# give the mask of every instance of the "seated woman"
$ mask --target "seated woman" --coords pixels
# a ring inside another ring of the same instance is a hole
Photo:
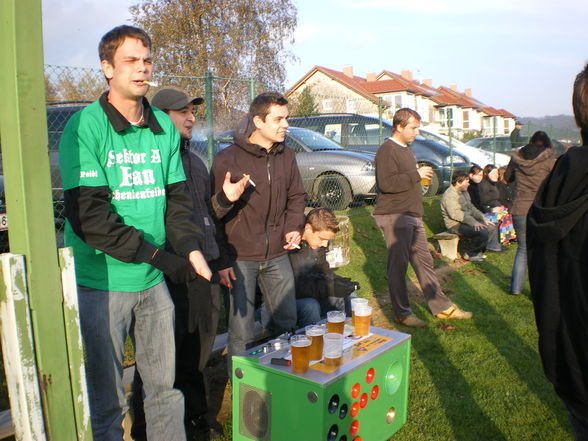
[[[473,165],[469,171],[469,180],[470,184],[467,190],[470,196],[471,201],[475,208],[476,208],[480,211],[484,211],[481,206],[480,199],[480,193],[479,185],[484,177],[482,168],[477,165]]]
[[[501,244],[507,244],[516,237],[512,221],[512,217],[508,212],[507,208],[502,201],[498,184],[499,178],[499,171],[493,164],[487,164],[483,170],[483,178],[479,186],[479,190],[480,204],[483,212],[490,220],[498,225],[499,229],[499,239]]]

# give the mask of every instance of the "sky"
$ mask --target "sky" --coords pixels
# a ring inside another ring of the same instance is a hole
[[[470,88],[474,97],[492,107],[503,108],[520,117],[571,114],[571,90],[574,78],[588,60],[588,34],[584,31],[588,8],[588,2],[572,0],[404,0],[292,0],[298,9],[298,24],[293,43],[287,47],[298,59],[287,65],[286,89],[317,65],[341,71],[345,65],[352,65],[355,75],[364,77],[370,72],[411,70],[415,79],[432,79],[434,87],[456,85],[460,91]],[[103,34],[118,24],[130,23],[129,7],[137,0],[43,0],[43,21],[45,64],[98,67],[97,44]]]

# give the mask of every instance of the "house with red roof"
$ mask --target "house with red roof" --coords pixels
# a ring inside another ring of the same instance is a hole
[[[421,115],[423,125],[431,130],[447,135],[450,129],[456,138],[472,131],[479,131],[481,136],[508,135],[514,128],[515,116],[506,110],[493,108],[474,98],[469,88],[459,93],[456,85],[433,87],[431,79],[419,81],[415,80],[410,70],[404,70],[399,74],[385,70],[378,74],[368,72],[365,78],[355,75],[352,66],[345,66],[342,71],[338,71],[319,66],[315,66],[286,92],[285,96],[289,99],[294,99],[308,86],[320,113],[352,113],[377,117],[381,111],[384,119],[391,121],[396,110],[405,107],[413,108]]]

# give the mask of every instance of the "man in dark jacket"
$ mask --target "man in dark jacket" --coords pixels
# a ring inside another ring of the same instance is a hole
[[[232,208],[234,202],[239,199],[248,183],[247,174],[235,183],[231,183],[229,173],[225,178],[221,191],[211,197],[209,173],[203,161],[190,149],[190,141],[195,122],[195,106],[204,103],[202,98],[189,96],[186,92],[171,88],[162,88],[153,96],[152,105],[167,113],[180,135],[180,153],[188,189],[192,199],[194,221],[204,233],[202,252],[214,274],[210,286],[196,283],[175,283],[167,277],[166,280],[175,308],[176,377],[174,386],[183,392],[185,408],[184,418],[188,440],[194,439],[201,434],[208,435],[209,430],[206,415],[208,408],[203,373],[204,368],[208,360],[216,334],[220,308],[220,288],[218,284],[218,272],[230,268],[233,263],[223,249],[224,241],[222,232],[217,233],[215,226],[216,219],[221,218]],[[132,431],[133,439],[137,441],[146,439],[144,420],[142,416],[143,401],[141,396],[142,382],[137,369],[133,384],[133,403],[134,417]]]
[[[520,133],[521,127],[522,129],[522,124],[519,120],[515,122],[515,127],[510,134],[511,149],[517,149],[521,147],[525,144],[522,139]]]
[[[248,114],[235,132],[234,143],[216,156],[212,169],[213,188],[215,192],[220,190],[227,172],[231,172],[231,176],[240,177],[245,173],[249,174],[254,185],[248,187],[241,198],[223,219],[228,247],[235,259],[234,274],[221,276],[221,283],[230,288],[228,313],[229,317],[228,346],[229,356],[242,352],[255,337],[255,299],[256,287],[259,283],[270,318],[268,326],[270,332],[279,333],[292,329],[296,324],[296,307],[293,275],[287,252],[299,246],[304,222],[305,193],[293,151],[284,145],[288,121],[287,100],[277,93],[264,93],[254,98]]]
[[[588,82],[588,64],[575,80],[572,102],[576,121],[581,130],[583,146],[572,148],[557,161],[553,170],[540,188],[528,214],[527,237],[530,284],[539,336],[539,349],[546,377],[553,383],[556,392],[567,406],[578,441],[588,441],[588,270],[588,179]]]
[[[413,313],[409,301],[406,280],[407,267],[410,262],[417,276],[425,298],[432,313],[440,319],[471,319],[472,313],[460,309],[449,300],[442,291],[435,272],[433,260],[428,248],[422,217],[424,213],[422,200],[421,179],[430,179],[434,171],[429,167],[418,167],[415,156],[409,146],[418,134],[421,120],[420,115],[412,109],[404,108],[396,112],[393,119],[393,134],[380,147],[375,156],[377,185],[379,192],[374,217],[377,224],[383,231],[388,251],[387,273],[389,291],[397,323],[412,327],[423,327],[427,324]]]

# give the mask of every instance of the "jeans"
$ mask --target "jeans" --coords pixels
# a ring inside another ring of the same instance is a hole
[[[185,441],[183,420],[184,404],[181,392],[173,388],[175,368],[174,321],[174,309],[166,284],[163,282],[141,292],[120,292],[96,290],[78,286],[78,295],[81,330],[86,353],[86,369],[91,418],[94,440],[119,441],[123,439],[122,421],[127,408],[122,381],[124,352],[126,336],[130,334],[134,344],[136,362],[144,383],[146,420],[148,439]]]
[[[526,215],[517,215],[513,217],[513,222],[517,238],[517,249],[513,265],[510,292],[513,293],[520,293],[526,280],[527,262],[526,239]]]
[[[271,333],[278,334],[293,329],[296,325],[296,304],[293,273],[288,256],[287,254],[262,262],[237,260],[234,265],[234,269],[237,280],[233,281],[233,287],[229,294],[229,315],[228,320],[229,326],[227,347],[229,356],[235,355],[245,350],[247,344],[255,341],[255,303],[256,287],[258,283],[269,315],[267,327]]]
[[[457,235],[461,238],[468,239],[467,241],[460,241],[461,250],[471,256],[478,254],[486,249],[488,241],[489,232],[487,228],[482,228],[478,230],[467,224],[461,223],[449,229],[449,231]]]

